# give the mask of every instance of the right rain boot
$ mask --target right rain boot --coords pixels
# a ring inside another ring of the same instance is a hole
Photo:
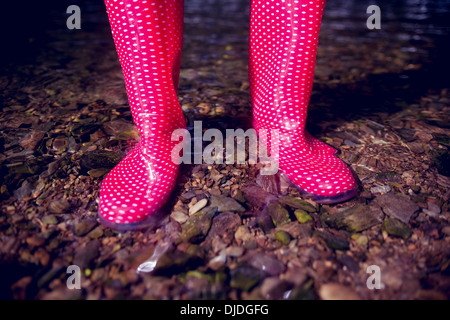
[[[175,185],[179,166],[172,161],[172,153],[177,142],[170,139],[175,129],[183,129],[187,126],[177,98],[177,91],[183,35],[183,0],[105,0],[108,15],[115,44],[124,76],[128,98],[133,118],[141,137],[135,148],[114,168],[110,172],[102,182],[100,193],[99,213],[102,223],[112,228],[125,230],[145,227],[154,223],[161,209],[168,199]]]
[[[307,111],[312,89],[320,25],[325,4],[325,0],[251,0],[251,11],[249,57],[249,75],[253,112],[253,125],[258,134],[261,142],[265,144],[278,164],[282,176],[291,182],[303,195],[321,203],[335,203],[345,201],[355,196],[358,192],[358,187],[352,173],[345,163],[333,155],[335,150],[327,145],[312,138],[305,130]]]

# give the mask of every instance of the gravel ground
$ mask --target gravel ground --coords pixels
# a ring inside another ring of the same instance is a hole
[[[183,165],[176,189],[166,207],[167,215],[153,229],[119,232],[100,225],[97,214],[99,188],[102,178],[138,141],[139,135],[132,121],[121,72],[103,4],[81,3],[83,22],[81,30],[65,30],[65,2],[50,10],[36,9],[46,17],[40,28],[30,28],[38,19],[30,17],[29,30],[8,35],[16,45],[5,51],[0,74],[0,186],[0,298],[10,299],[448,299],[450,295],[450,165],[450,92],[448,56],[450,52],[445,36],[450,27],[444,16],[450,9],[445,1],[420,7],[407,5],[405,1],[381,6],[383,17],[381,30],[368,30],[365,26],[367,4],[363,1],[330,1],[325,10],[308,123],[309,132],[340,151],[338,157],[349,164],[359,181],[361,192],[355,199],[336,205],[320,205],[302,197],[278,176],[259,176],[260,165],[239,164]],[[247,69],[248,7],[246,1],[186,1],[185,40],[178,98],[191,129],[195,120],[202,120],[204,129],[250,128],[251,113]],[[66,284],[69,265],[78,265],[81,271],[81,289],[69,289]],[[372,281],[379,270],[380,282]],[[368,283],[379,284],[378,288],[370,289]]]

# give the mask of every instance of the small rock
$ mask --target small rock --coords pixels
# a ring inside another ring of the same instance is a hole
[[[45,238],[37,235],[33,235],[33,236],[27,238],[26,241],[28,245],[38,247],[43,245],[44,243],[45,245],[46,240]]]
[[[243,225],[240,225],[237,229],[234,235],[235,238],[239,245],[239,242],[244,242],[244,243],[254,238],[247,227]]]
[[[243,194],[250,204],[257,209],[261,210],[266,207],[266,205],[272,202],[277,200],[277,197],[270,193],[266,191],[255,183],[250,183],[245,185],[242,189]]]
[[[188,202],[190,200],[197,195],[196,194],[194,191],[190,190],[191,191],[188,191],[184,193],[180,196],[180,200],[184,202]]]
[[[358,244],[364,247],[367,246],[368,242],[368,237],[364,235],[360,234],[353,234],[351,238]]]
[[[87,152],[81,157],[80,164],[82,171],[87,172],[93,169],[105,168],[112,169],[122,160],[123,156],[115,152],[102,150],[96,150]]]
[[[425,150],[422,144],[418,142],[411,142],[407,144],[409,148],[413,153],[417,154],[421,154],[425,152]]]
[[[247,210],[238,202],[232,198],[228,197],[212,195],[210,199],[210,207],[217,207],[218,212],[225,212],[227,211],[243,213]]]
[[[55,215],[47,215],[42,218],[42,222],[45,224],[52,225],[54,225],[58,223],[58,221]]]
[[[227,255],[233,257],[238,257],[242,256],[244,252],[244,248],[239,246],[233,246],[225,249],[226,256]]]
[[[97,222],[92,220],[84,220],[76,225],[75,228],[75,234],[78,236],[83,236],[85,235],[93,229],[97,224]]]
[[[227,245],[231,244],[235,235],[235,231],[241,224],[241,219],[239,215],[235,213],[231,212],[224,212],[219,214],[213,218],[211,227],[208,234],[207,239],[211,240],[211,241],[215,238],[219,238]]]
[[[185,223],[189,217],[189,216],[184,213],[180,211],[175,211],[170,214],[171,219],[172,219],[177,222],[181,224]]]
[[[233,189],[231,193],[231,197],[241,203],[245,203],[246,201],[246,200],[241,190],[239,189]]]
[[[297,209],[301,209],[307,212],[316,212],[318,208],[314,206],[310,203],[309,202],[299,198],[288,196],[284,196],[279,198],[279,202],[282,204],[287,205],[293,208]]]
[[[67,148],[68,144],[68,140],[67,137],[63,136],[57,136],[53,141],[52,148],[58,153],[64,152]]]
[[[347,287],[337,283],[327,283],[329,284],[324,284],[320,287],[319,294],[320,298],[323,300],[361,300],[361,299],[358,294],[357,295],[354,291]]]
[[[262,285],[261,283],[260,292],[263,298],[269,300],[276,300],[285,298],[286,294],[293,288],[293,284],[286,281],[281,280],[276,277],[271,277],[264,279]]]
[[[253,267],[246,265],[241,265],[230,271],[230,278],[231,276],[230,284],[231,288],[235,288],[247,292],[253,288],[262,281],[266,277],[265,273]]]
[[[393,189],[388,185],[384,185],[382,186],[378,186],[372,187],[370,188],[370,192],[373,194],[379,193],[384,194],[389,192]]]
[[[207,205],[208,201],[207,199],[202,199],[193,205],[189,210],[189,215],[195,214]]]
[[[303,224],[309,221],[313,221],[313,219],[308,213],[301,209],[298,209],[294,211],[294,214],[299,222]]]
[[[271,203],[267,206],[267,211],[270,216],[272,219],[275,226],[280,226],[284,224],[292,222],[291,221],[289,216],[289,212],[279,203],[275,202]]]
[[[87,173],[93,178],[99,178],[104,176],[111,170],[107,168],[99,168],[97,169],[93,169],[88,171]]]
[[[393,171],[388,171],[386,172],[381,172],[376,174],[375,177],[376,180],[381,182],[382,183],[388,183],[392,182],[396,183],[400,183],[402,182],[402,178],[401,175]]]
[[[385,230],[389,235],[396,236],[400,237],[406,240],[410,237],[412,233],[408,226],[399,220],[394,218],[386,217],[385,218],[383,225],[383,230]]]
[[[419,206],[414,202],[407,197],[402,195],[398,195],[393,193],[389,193],[376,197],[375,201],[382,209],[384,213],[391,217],[399,220],[407,224],[412,216],[420,210]]]
[[[58,200],[53,201],[50,203],[48,208],[51,213],[57,214],[61,214],[67,212],[70,207],[70,204],[67,199],[63,198]]]
[[[333,249],[340,250],[348,250],[349,248],[349,243],[347,240],[340,236],[339,237],[329,232],[321,231],[316,231],[314,235],[318,236],[323,239],[328,246]]]
[[[19,140],[19,145],[26,149],[34,150],[38,145],[43,138],[45,134],[45,132],[32,130],[32,131]]]
[[[213,270],[216,271],[223,267],[225,265],[227,257],[225,253],[222,251],[220,254],[213,258],[208,262],[208,266]]]
[[[261,253],[258,253],[251,256],[250,255],[249,261],[249,265],[268,274],[272,276],[275,276],[285,271],[285,265],[273,256]]]
[[[357,205],[349,209],[336,214],[330,215],[323,215],[320,220],[325,224],[333,228],[344,229],[350,232],[359,232],[371,228],[371,227],[382,223],[383,219],[383,213],[379,207],[375,206],[369,206]]]
[[[280,230],[275,233],[275,238],[279,241],[284,245],[290,244],[291,238],[290,234],[285,231],[281,230]]]
[[[292,238],[297,239],[308,238],[312,235],[312,230],[310,226],[306,224],[301,224],[295,221],[290,223],[281,226],[277,228],[277,230],[281,230],[287,232]]]
[[[202,212],[198,212],[190,217],[187,221],[183,224],[181,233],[178,241],[187,242],[196,242],[202,240],[207,234],[211,226],[212,215]]]
[[[88,237],[93,239],[97,239],[103,236],[103,228],[100,226],[99,226],[95,228],[87,234]]]

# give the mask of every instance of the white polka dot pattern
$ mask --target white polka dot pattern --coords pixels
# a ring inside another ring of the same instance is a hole
[[[292,182],[305,192],[314,196],[316,200],[337,198],[343,194],[349,194],[356,190],[356,183],[351,172],[343,162],[333,155],[335,150],[305,133],[307,110],[312,88],[320,25],[325,4],[325,0],[253,0],[251,8],[251,29],[250,33],[249,66],[250,89],[252,98],[254,125],[262,141],[266,142],[269,150],[273,149],[276,139],[272,139],[269,130],[274,129],[279,130],[279,168]]]
[[[113,36],[124,76],[129,101],[134,121],[142,137],[137,145],[104,179],[101,186],[99,211],[102,219],[109,223],[121,225],[137,224],[154,215],[165,203],[174,187],[179,167],[171,161],[171,153],[177,143],[170,140],[174,129],[185,128],[185,121],[177,97],[176,90],[178,82],[182,44],[183,14],[183,0],[156,1],[136,0],[106,0],[105,2]]]

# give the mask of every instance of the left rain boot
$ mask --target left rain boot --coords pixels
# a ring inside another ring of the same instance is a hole
[[[325,0],[252,0],[251,7],[249,58],[249,77],[253,111],[253,124],[261,141],[266,144],[278,164],[281,174],[297,187],[303,195],[321,203],[335,203],[347,200],[355,196],[358,192],[357,184],[349,168],[341,160],[334,156],[335,149],[311,137],[305,130],[307,110],[312,89],[320,26],[325,4]]]
[[[100,193],[99,213],[102,223],[112,228],[124,230],[153,226],[164,213],[161,209],[168,199],[175,185],[179,166],[172,161],[172,153],[177,142],[170,139],[175,129],[184,129],[186,125],[182,111],[177,98],[177,90],[182,46],[183,18],[183,0],[106,0],[105,2],[115,44],[124,76],[127,93],[133,118],[141,137],[135,148],[112,170],[102,182]]]

